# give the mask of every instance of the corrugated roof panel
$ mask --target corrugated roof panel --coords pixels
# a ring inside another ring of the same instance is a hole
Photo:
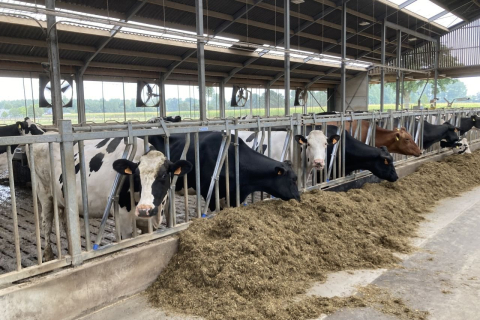
[[[93,61],[98,62],[115,63],[122,64],[137,65],[157,67],[168,67],[171,63],[171,61],[139,57],[133,57],[116,55],[112,55],[100,53],[95,57]]]

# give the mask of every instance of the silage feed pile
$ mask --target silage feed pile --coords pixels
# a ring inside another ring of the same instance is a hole
[[[417,226],[437,200],[458,194],[480,183],[480,152],[476,153],[450,156],[445,161],[426,163],[413,174],[393,183],[366,184],[362,189],[339,192],[314,191],[302,195],[302,201],[264,201],[245,207],[224,210],[212,219],[198,219],[184,232],[180,234],[179,250],[155,283],[147,291],[151,304],[175,312],[200,316],[210,319],[307,319],[324,312],[332,312],[336,309],[349,304],[343,300],[335,307],[329,299],[307,299],[300,303],[295,297],[303,293],[316,281],[323,281],[329,272],[348,269],[392,267],[399,261],[392,253],[399,252],[406,253],[412,250],[409,244],[409,238],[415,235]],[[422,319],[413,313],[405,319]]]

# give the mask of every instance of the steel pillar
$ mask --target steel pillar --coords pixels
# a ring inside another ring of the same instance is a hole
[[[69,252],[72,258],[72,265],[76,266],[82,263],[82,255],[81,238],[79,217],[77,196],[76,187],[76,181],[73,142],[71,120],[59,120],[58,122],[59,132],[62,138],[60,146],[61,160],[63,176],[63,187],[65,203],[65,213],[67,224],[67,235],[69,246]]]
[[[205,69],[205,62],[204,49],[205,41],[201,39],[197,39],[197,49],[198,71],[199,100],[200,120],[205,121],[207,120],[206,100]],[[204,36],[203,17],[203,0],[195,0],[196,14],[196,26],[197,36],[202,37]]]
[[[268,84],[265,88],[265,114],[268,118],[270,115],[270,92],[271,88]]]
[[[290,115],[290,52],[289,54],[290,46],[290,0],[284,0],[284,45],[285,49],[284,68],[284,72],[285,72],[284,76],[285,98],[285,115]]]
[[[159,82],[160,95],[159,112],[161,118],[166,117],[167,113],[166,106],[166,96],[165,81],[165,77],[161,76],[160,75]]]
[[[402,35],[400,30],[397,30],[397,67],[400,68],[401,66],[401,58],[402,44],[401,39]],[[397,69],[396,82],[396,110],[400,109],[399,108],[400,102],[400,85],[401,71]]]
[[[438,98],[437,97],[438,91],[438,67],[439,63],[440,43],[440,38],[438,38],[435,43],[435,52],[434,71],[434,99]]]
[[[342,17],[341,21],[342,25],[341,44],[341,56],[342,60],[341,67],[341,82],[340,86],[341,106],[341,111],[345,113],[346,107],[346,60],[345,62],[346,56],[346,33],[347,25],[346,27],[347,11],[347,7],[346,2],[342,4]]]
[[[56,23],[56,16],[47,14],[47,45],[49,61],[49,70],[51,85],[51,98],[52,104],[53,124],[58,127],[58,120],[63,119],[63,105],[61,95],[61,85],[60,62]],[[45,3],[46,9],[55,10],[55,0],[46,0]]]
[[[219,102],[220,114],[220,118],[222,119],[226,118],[225,98],[225,83],[222,81],[220,81],[219,86]]]
[[[78,71],[75,75],[75,79],[77,95],[77,103],[78,123],[82,124],[86,123],[85,101],[84,100],[84,89],[83,76],[79,74],[79,72]]]
[[[381,34],[381,62],[382,66],[381,73],[381,81],[380,86],[381,84],[380,93],[380,111],[384,111],[384,95],[385,75],[385,65],[386,37],[386,20],[384,20],[382,25]]]

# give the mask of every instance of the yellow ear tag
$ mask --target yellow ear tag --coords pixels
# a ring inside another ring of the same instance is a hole
[[[384,161],[385,165],[388,165],[388,160],[386,158]]]
[[[332,139],[332,143],[335,144],[337,143],[337,140],[336,139]]]
[[[178,167],[174,172],[175,175],[179,175],[181,172],[181,167]]]
[[[454,131],[456,133],[459,131],[455,128]]]
[[[398,128],[395,129],[398,131],[400,131],[400,129]]]
[[[399,139],[397,135],[396,140],[397,141],[401,140]]]
[[[132,174],[132,173],[131,169],[127,167],[124,171],[126,174]]]
[[[280,175],[282,175],[282,172],[279,170],[277,174]]]
[[[472,118],[473,122],[477,121],[475,119],[475,118]]]
[[[299,139],[299,142],[302,146],[304,144],[303,140]]]
[[[18,128],[18,129],[22,129],[22,127],[19,123]]]

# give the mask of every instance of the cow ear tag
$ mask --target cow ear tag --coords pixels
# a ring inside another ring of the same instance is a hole
[[[397,137],[399,136],[396,136],[396,141],[397,141],[401,140]]]
[[[181,172],[181,167],[178,167],[174,172],[175,175],[179,175]]]
[[[280,169],[277,173],[277,175],[282,175],[282,173]]]
[[[454,131],[456,133],[459,131],[455,128]]]
[[[385,165],[388,165],[388,160],[386,158],[384,161]]]
[[[337,142],[337,140],[336,139],[332,139],[332,144],[336,144]]]
[[[131,169],[127,167],[124,171],[125,173],[131,175],[132,173]]]
[[[19,123],[18,128],[19,129],[20,129],[21,131],[22,127]]]

